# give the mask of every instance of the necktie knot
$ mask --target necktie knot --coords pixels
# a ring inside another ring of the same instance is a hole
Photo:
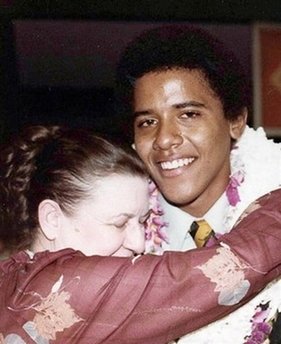
[[[190,229],[190,233],[194,240],[197,247],[203,247],[207,244],[208,240],[212,237],[216,237],[214,232],[208,223],[203,219],[202,220],[194,221],[191,225]]]

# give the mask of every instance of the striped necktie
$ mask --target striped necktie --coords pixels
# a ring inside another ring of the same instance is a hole
[[[207,243],[210,238],[215,236],[214,232],[207,222],[203,219],[202,220],[194,221],[191,225],[190,229],[190,233],[195,242],[195,243],[197,247],[204,247]]]

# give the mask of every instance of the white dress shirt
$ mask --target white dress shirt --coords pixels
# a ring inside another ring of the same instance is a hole
[[[224,234],[223,221],[226,212],[228,208],[228,203],[225,192],[215,203],[203,217],[197,218],[194,217],[180,209],[170,204],[160,194],[160,203],[164,212],[163,220],[169,224],[166,230],[169,240],[169,244],[163,243],[164,250],[177,251],[183,251],[192,249],[197,247],[196,246],[193,239],[189,233],[192,222],[197,220],[204,219],[216,233]]]

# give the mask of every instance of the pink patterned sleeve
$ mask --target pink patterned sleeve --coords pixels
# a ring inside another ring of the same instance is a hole
[[[259,205],[242,220],[233,231],[221,238],[221,243],[209,248],[199,249],[181,253],[167,252],[162,256],[141,256],[131,260],[123,258],[105,257],[86,257],[69,249],[52,254],[44,252],[27,261],[23,253],[1,264],[2,276],[0,281],[1,295],[0,311],[1,315],[0,334],[4,338],[15,333],[29,343],[32,336],[51,343],[132,344],[162,344],[203,326],[229,313],[251,298],[267,284],[281,273],[281,191],[276,191],[259,200]]]

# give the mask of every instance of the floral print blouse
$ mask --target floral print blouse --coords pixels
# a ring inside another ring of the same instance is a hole
[[[277,190],[263,197],[245,215],[231,233],[225,235],[211,247],[183,252],[165,252],[162,256],[144,255],[131,259],[99,256],[86,257],[82,253],[69,249],[53,252],[41,252],[33,255],[29,252],[21,251],[9,258],[0,262],[0,343],[11,344],[35,343],[42,344],[52,343],[107,344],[164,344],[222,317],[240,306],[256,294],[268,283],[281,274],[281,191]]]

